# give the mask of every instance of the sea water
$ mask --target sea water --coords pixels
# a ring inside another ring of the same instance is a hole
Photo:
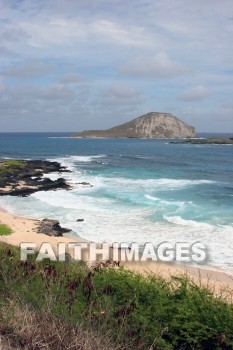
[[[24,159],[45,159],[57,161],[73,172],[63,174],[49,173],[50,178],[64,177],[72,186],[71,191],[61,190],[35,193],[28,197],[0,197],[0,206],[14,213],[39,219],[48,218],[58,219],[63,226],[71,228],[74,235],[98,242],[136,242],[142,244],[146,242],[157,244],[166,241],[173,243],[180,242],[203,242],[208,248],[208,265],[219,267],[233,271],[233,145],[205,145],[171,144],[169,140],[131,139],[88,139],[68,138],[68,133],[0,133],[0,157]],[[90,183],[90,186],[83,186],[82,182]],[[85,220],[77,223],[77,219]]]

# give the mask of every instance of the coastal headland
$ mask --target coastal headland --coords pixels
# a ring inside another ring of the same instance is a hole
[[[70,187],[65,180],[61,177],[56,180],[52,180],[48,177],[43,176],[46,174],[54,172],[60,173],[69,171],[56,162],[51,162],[43,160],[22,160],[4,159],[0,159],[0,196],[10,195],[13,196],[27,196],[38,191],[45,191],[59,189],[69,189]]]

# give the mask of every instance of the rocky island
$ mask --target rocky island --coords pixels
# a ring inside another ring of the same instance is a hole
[[[128,122],[112,128],[104,130],[92,130],[84,131],[71,137],[90,138],[191,138],[195,137],[195,128],[187,124],[180,120],[172,114],[168,113],[151,112],[132,120]]]

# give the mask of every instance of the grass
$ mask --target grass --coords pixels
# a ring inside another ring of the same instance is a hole
[[[33,350],[33,349],[37,350],[41,349],[52,350],[76,349],[83,350],[117,350],[111,343],[112,338],[108,335],[102,336],[104,335],[86,329],[80,325],[73,325],[69,322],[60,318],[55,317],[51,312],[49,304],[41,310],[35,311],[27,305],[24,305],[10,301],[0,310],[1,319],[8,328],[14,330],[11,333],[11,337],[8,336],[9,341],[12,346],[17,346],[17,343],[25,344],[27,349]]]
[[[211,291],[195,284],[183,276],[175,277],[168,281],[156,276],[144,277],[121,268],[115,267],[113,262],[109,262],[90,269],[84,263],[64,262],[51,262],[47,260],[36,262],[32,256],[28,262],[19,262],[19,250],[5,244],[0,244],[0,327],[13,336],[22,338],[28,344],[30,349],[39,349],[38,344],[42,344],[41,349],[67,349],[74,344],[74,349],[138,350],[228,350],[233,349],[233,306],[220,296],[216,298]]]
[[[0,188],[1,186],[5,186],[5,184],[9,182],[9,179],[14,179],[14,178],[22,169],[26,167],[26,163],[24,161],[18,160],[8,159],[10,160],[2,160],[1,158],[0,163]]]
[[[24,161],[18,160],[8,159],[10,160],[5,160],[3,164],[4,164],[5,167],[10,168],[14,167],[17,168],[24,168],[26,164],[25,163]]]
[[[10,235],[12,233],[12,229],[8,226],[4,224],[2,224],[0,222],[0,236],[1,236],[5,235],[3,236]]]
[[[7,175],[10,174],[17,172],[21,169],[23,169],[26,165],[27,164],[23,161],[19,160],[13,160],[9,159],[11,160],[2,160],[2,162],[0,164],[0,177],[1,177],[3,181]]]

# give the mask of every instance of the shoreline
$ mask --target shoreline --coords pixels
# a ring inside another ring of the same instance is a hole
[[[224,291],[232,292],[233,288],[233,277],[229,272],[212,267],[199,266],[194,266],[181,264],[160,262],[156,261],[157,262],[125,262],[120,264],[129,270],[146,275],[151,274],[160,276],[166,279],[172,278],[170,277],[184,275],[192,279],[195,283],[203,285],[211,289],[218,295]],[[56,237],[36,232],[37,225],[41,222],[39,220],[18,216],[9,212],[3,208],[0,208],[0,223],[3,223],[9,226],[13,230],[12,234],[5,236],[0,236],[0,242],[19,247],[21,242],[32,242],[36,244],[36,250],[39,250],[40,246],[45,242],[50,244],[56,253],[58,243],[88,243],[87,240],[78,236],[74,238],[66,236]],[[72,257],[72,252],[68,252]]]
[[[50,236],[43,233],[37,233],[36,231],[37,227],[42,220],[33,219],[26,217],[21,217],[11,213],[4,209],[5,208],[0,207],[0,222],[9,226],[13,231],[10,235],[4,236],[0,236],[0,241],[11,245],[19,247],[21,242],[32,242],[36,244],[36,250],[39,250],[40,246],[44,243],[50,243],[56,253],[58,243],[66,243],[66,244],[75,242],[78,243],[86,242],[88,241],[78,236],[74,238],[66,236]]]

